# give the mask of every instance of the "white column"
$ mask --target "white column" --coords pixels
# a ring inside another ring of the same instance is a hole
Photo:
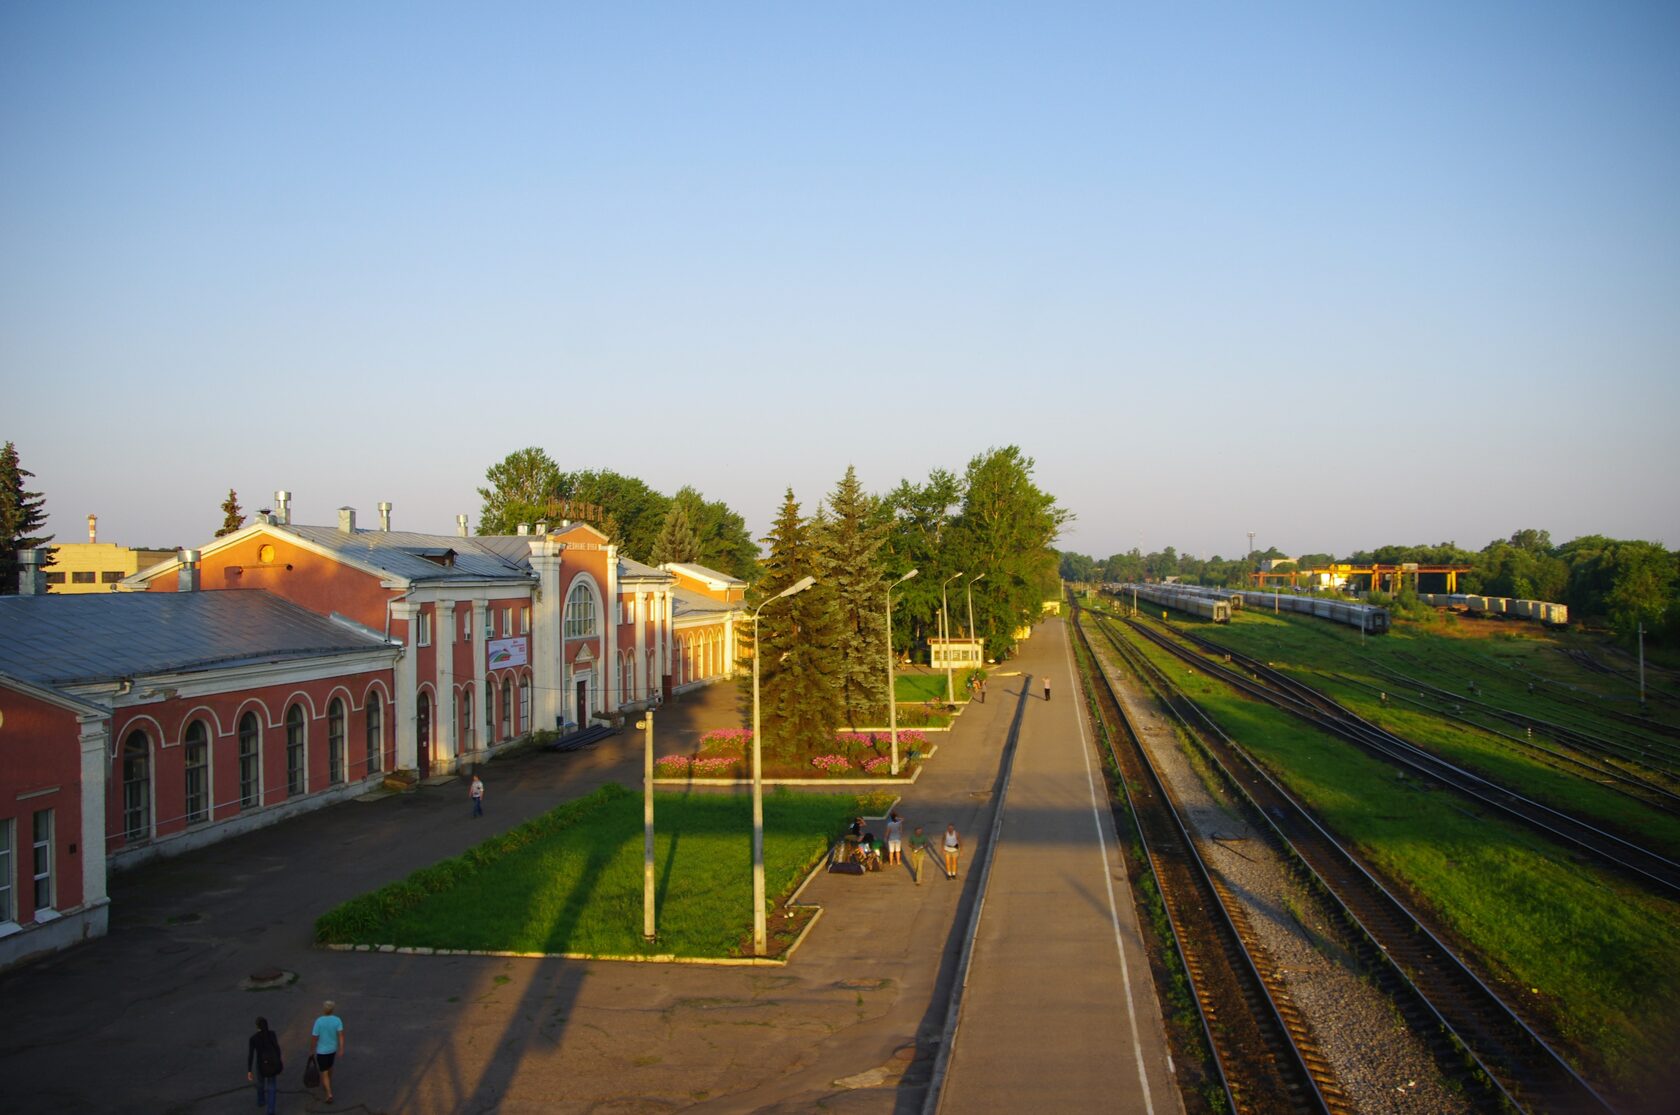
[[[564,659],[564,594],[562,590],[562,569],[564,545],[548,535],[531,542],[531,564],[538,578],[533,610],[530,638],[532,681],[535,690],[531,704],[534,725],[551,730],[564,712],[565,684]]]
[[[110,767],[110,719],[101,715],[79,716],[81,763],[81,861],[83,904],[89,907],[104,904],[107,900],[106,823],[108,771]]]
[[[735,639],[735,624],[736,614],[732,612],[725,616],[723,644],[725,662],[722,664],[724,673],[733,677],[737,668],[737,651]]]
[[[609,545],[606,550],[607,562],[606,600],[603,604],[603,661],[600,668],[607,688],[602,704],[604,711],[616,712],[622,700],[618,643],[619,600],[617,551],[615,545]]]
[[[659,616],[663,634],[662,641],[662,672],[661,685],[664,677],[674,674],[673,663],[674,640],[673,619],[673,594],[667,590],[660,593],[658,598],[660,603]]]
[[[476,600],[471,603],[470,624],[470,639],[472,647],[473,730],[478,749],[487,749],[490,742],[485,726],[488,692],[486,677],[487,659],[487,641],[485,632],[489,606],[488,601]]]
[[[401,600],[392,605],[393,620],[404,623],[403,649],[395,665],[394,728],[396,735],[396,765],[399,770],[418,770],[416,706],[417,689],[416,641],[419,605],[411,600]]]
[[[442,731],[437,734],[438,745],[433,763],[449,764],[442,769],[452,769],[459,759],[459,710],[456,703],[454,685],[454,649],[458,635],[454,600],[440,599],[434,605],[433,638],[436,661],[437,717],[441,722]]]

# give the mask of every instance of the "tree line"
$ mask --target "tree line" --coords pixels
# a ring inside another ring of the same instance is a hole
[[[1680,554],[1654,541],[1612,539],[1602,535],[1588,535],[1555,545],[1547,530],[1523,529],[1472,552],[1449,542],[1432,545],[1388,545],[1338,558],[1328,554],[1299,554],[1296,565],[1301,569],[1341,562],[1352,564],[1458,564],[1472,567],[1456,579],[1460,593],[1553,601],[1568,605],[1573,619],[1608,626],[1622,639],[1631,638],[1642,624],[1648,636],[1670,645],[1680,645]],[[1287,557],[1273,548],[1230,560],[1216,556],[1205,561],[1169,548],[1145,555],[1136,549],[1098,561],[1086,555],[1063,551],[1059,556],[1060,576],[1069,581],[1128,581],[1175,576],[1190,583],[1223,586],[1243,585],[1262,561]]]

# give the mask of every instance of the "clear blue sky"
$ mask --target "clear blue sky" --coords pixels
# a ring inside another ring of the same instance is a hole
[[[394,500],[399,528],[450,530],[491,463],[522,445],[541,444],[565,467],[613,467],[670,492],[686,482],[733,505],[761,533],[787,485],[811,506],[852,463],[875,491],[1010,442],[1037,459],[1037,479],[1078,516],[1063,545],[1100,556],[1133,546],[1231,554],[1256,539],[1294,552],[1452,539],[1472,547],[1524,527],[1680,541],[1680,4],[1289,5],[50,3],[0,5],[0,439],[15,439],[65,541],[96,511],[104,539],[146,545],[202,543],[230,485],[251,511],[290,487],[302,521],[332,522],[334,507]]]

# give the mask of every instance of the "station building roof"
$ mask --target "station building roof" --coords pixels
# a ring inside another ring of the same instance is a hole
[[[250,664],[386,649],[397,651],[376,633],[353,623],[322,616],[262,590],[164,593],[110,593],[75,596],[27,595],[0,597],[0,672],[44,686],[89,684],[146,674],[201,671]]]

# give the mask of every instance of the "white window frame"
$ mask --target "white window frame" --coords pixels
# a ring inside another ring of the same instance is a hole
[[[34,811],[32,822],[32,896],[34,900],[35,920],[39,921],[42,911],[52,912],[56,910],[56,893],[54,866],[54,809]],[[39,835],[40,822],[44,817],[46,824],[46,834],[44,839]],[[43,903],[39,896],[44,883],[48,899]],[[44,871],[39,867],[44,857],[46,867]]]
[[[432,628],[431,615],[423,610],[416,613],[416,645],[420,647],[430,646],[432,642]]]
[[[288,706],[284,715],[283,726],[286,751],[286,782],[288,799],[308,795],[308,781],[309,715],[301,702],[294,702]],[[292,725],[291,714],[294,709],[298,712],[298,724],[300,735],[298,774],[298,788],[294,791],[292,776],[292,744],[291,733]]]
[[[213,803],[211,759],[213,744],[213,737],[207,722],[196,717],[188,725],[182,737],[183,811],[186,824],[190,826],[208,823],[213,819]],[[190,735],[195,725],[202,734],[203,759],[202,764],[202,781],[199,792],[199,809],[195,814],[192,785],[192,777],[194,770],[191,753],[193,745]]]
[[[0,818],[0,924],[15,924],[17,911],[14,878],[15,861],[14,826],[12,818]]]
[[[519,630],[519,635],[525,635],[529,633],[531,629],[531,606],[527,604],[521,607],[520,615]]]
[[[599,632],[599,607],[595,591],[587,581],[579,580],[569,590],[563,612],[564,637],[570,639],[595,637]],[[574,618],[574,610],[580,611],[586,603],[588,607],[587,617]]]
[[[259,808],[262,803],[262,752],[263,718],[253,710],[248,710],[240,715],[235,727],[235,741],[239,782],[239,800],[241,810]],[[254,726],[254,742],[253,753],[247,757],[245,750],[245,727],[248,719]],[[248,760],[254,763],[253,794],[246,795],[246,764]]]

